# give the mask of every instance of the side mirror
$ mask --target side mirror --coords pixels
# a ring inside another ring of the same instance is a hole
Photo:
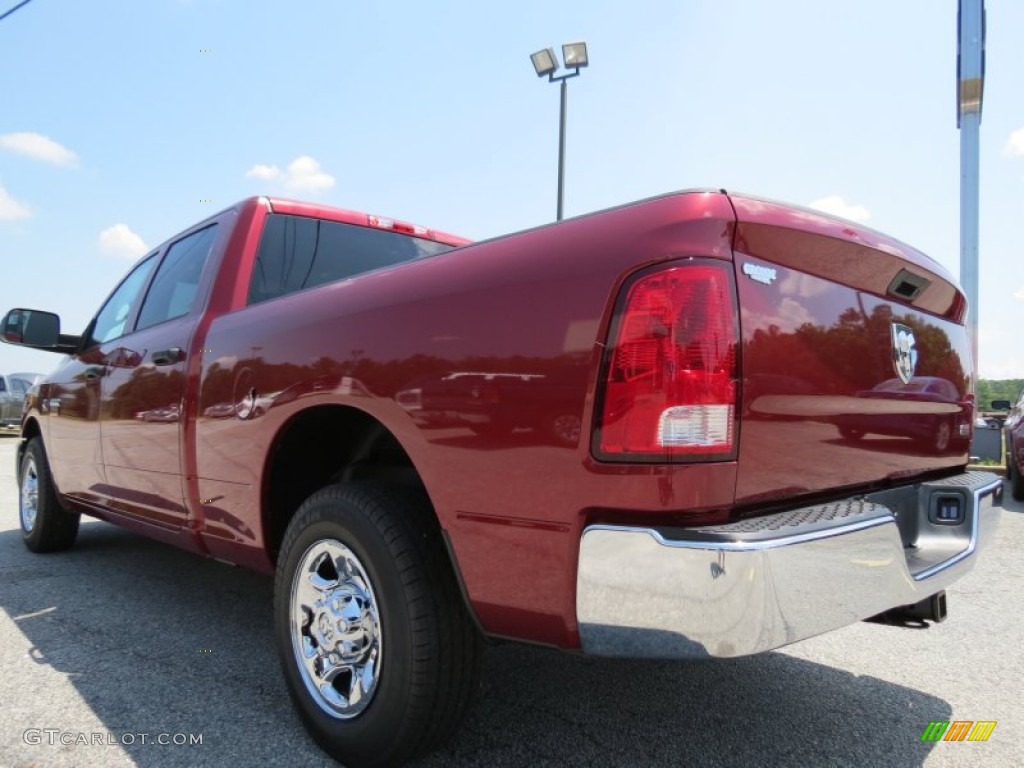
[[[1011,402],[1008,400],[991,400],[991,406],[992,410],[1010,410],[1011,406]]]
[[[6,314],[0,327],[0,340],[13,344],[41,348],[48,348],[57,347],[60,343],[60,323],[59,316],[53,313],[43,311],[22,309],[13,309]]]

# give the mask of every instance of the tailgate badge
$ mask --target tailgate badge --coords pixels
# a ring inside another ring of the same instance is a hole
[[[902,324],[893,322],[891,328],[893,351],[893,361],[896,372],[903,383],[909,383],[914,376],[917,360],[916,340],[912,328]]]
[[[755,281],[769,286],[777,277],[777,271],[773,268],[763,266],[750,263],[744,263],[742,269],[743,273]]]

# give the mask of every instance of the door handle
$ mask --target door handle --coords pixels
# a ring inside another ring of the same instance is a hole
[[[99,365],[94,365],[92,366],[88,366],[84,371],[84,378],[91,381],[102,378],[105,373],[105,366]]]
[[[159,366],[175,364],[184,360],[185,356],[184,351],[179,347],[173,347],[169,349],[153,352],[150,358],[154,364]]]

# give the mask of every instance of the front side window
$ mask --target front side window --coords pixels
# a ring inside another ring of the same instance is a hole
[[[106,302],[96,317],[90,337],[89,346],[115,339],[124,334],[124,328],[132,308],[154,265],[156,254],[152,254],[132,270]]]
[[[348,278],[358,274],[447,251],[453,246],[392,231],[311,218],[273,213],[267,217],[251,279],[248,303],[253,304],[319,285]]]
[[[213,225],[187,236],[171,245],[161,263],[149,289],[139,314],[135,330],[140,330],[186,314],[191,310],[197,291],[201,275],[215,238],[217,226]]]

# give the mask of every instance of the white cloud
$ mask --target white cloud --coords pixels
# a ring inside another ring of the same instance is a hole
[[[258,178],[264,180],[272,180],[280,177],[280,169],[274,165],[268,165],[256,164],[244,175],[248,178]]]
[[[777,314],[770,314],[757,312],[744,308],[740,309],[745,328],[766,330],[772,326],[778,327],[780,331],[788,333],[794,331],[806,323],[814,323],[814,318],[802,304],[796,300],[787,296],[780,301]]]
[[[144,254],[149,249],[142,238],[125,224],[118,223],[102,231],[99,237],[99,246],[102,251],[109,255],[121,257],[136,258]]]
[[[0,147],[14,152],[57,165],[67,167],[75,167],[78,163],[78,159],[76,154],[62,145],[41,134],[29,132],[17,132],[0,135]]]
[[[788,296],[796,296],[808,298],[823,294],[829,290],[829,283],[822,279],[793,270],[779,283],[779,289],[782,294]]]
[[[286,190],[294,192],[314,193],[333,188],[335,184],[335,178],[322,169],[319,162],[309,155],[303,155],[295,158],[283,173],[276,165],[256,164],[244,174],[249,178],[256,178],[266,181],[280,181]]]
[[[1024,127],[1012,131],[1004,149],[1004,154],[1010,156],[1024,156]]]
[[[1013,296],[1016,300],[1020,301],[1024,301],[1024,286],[1023,286],[1014,292]]]
[[[986,361],[983,354],[979,363],[979,377],[982,378],[999,380],[1024,378],[1024,358],[1014,358],[1006,359],[1001,357],[999,362],[993,363]]]
[[[8,192],[0,185],[0,221],[9,220],[15,220],[28,218],[32,215],[30,209],[25,205],[10,196]]]
[[[870,213],[867,208],[861,205],[852,205],[846,202],[844,198],[838,195],[834,195],[818,199],[810,203],[809,207],[827,213],[857,222],[866,222],[870,217]]]
[[[238,361],[238,357],[234,355],[218,356],[212,363],[211,365],[217,365],[222,368],[233,369],[236,365]]]
[[[308,191],[313,192],[332,188],[335,184],[334,177],[321,170],[320,165],[315,159],[309,156],[304,155],[296,158],[289,166],[284,183],[286,188],[297,191]]]

